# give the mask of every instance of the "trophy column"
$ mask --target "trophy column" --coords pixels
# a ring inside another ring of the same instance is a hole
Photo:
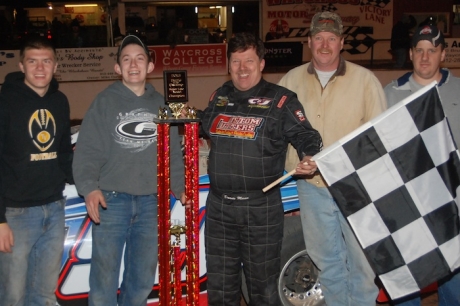
[[[158,136],[157,144],[158,148],[158,232],[159,252],[158,256],[159,270],[159,306],[176,306],[183,305],[182,298],[183,286],[185,289],[187,306],[197,306],[199,302],[199,183],[198,163],[199,159],[199,119],[194,118],[182,119],[178,118],[184,107],[182,103],[170,103],[169,105],[175,118],[167,118],[166,110],[160,111],[160,117],[157,122]],[[185,206],[185,226],[171,223],[170,198],[170,141],[169,132],[171,124],[184,124],[184,135],[185,193],[190,205]],[[181,281],[180,250],[180,235],[185,233],[186,251],[186,280],[184,285]],[[175,237],[174,243],[171,242],[171,236]],[[195,113],[189,109],[188,114]]]
[[[199,299],[199,186],[199,164],[199,123],[185,123],[185,170],[186,192],[187,198],[193,202],[190,208],[186,210],[186,230],[187,260],[187,305],[198,305]]]

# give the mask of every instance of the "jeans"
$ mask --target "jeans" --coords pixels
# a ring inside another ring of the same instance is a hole
[[[110,191],[102,191],[107,203],[107,210],[99,206],[100,224],[92,224],[92,251],[90,275],[89,282],[90,286],[89,299],[89,306],[118,306],[137,306],[146,305],[147,299],[154,285],[158,254],[157,209],[157,195],[148,195],[138,196]],[[124,269],[122,282],[120,286],[120,292],[117,299],[117,292],[119,285],[121,262],[124,256]]]
[[[62,257],[65,235],[65,228],[64,213],[65,199],[44,205],[25,208],[6,208],[6,218],[9,226],[13,233],[14,243],[11,254],[0,252],[0,305],[33,306],[56,305],[55,293]]]
[[[362,306],[375,305],[378,292],[378,287],[374,284],[375,275],[353,233],[327,188],[319,188],[303,180],[298,180],[297,183],[303,232],[307,251],[312,260],[320,271],[319,278],[327,306],[345,305],[354,306],[358,305]]]
[[[438,283],[438,306],[460,306],[460,273],[457,272],[455,275],[439,282]],[[393,305],[404,306],[420,306],[421,302],[420,293],[416,294],[402,300],[396,301]]]

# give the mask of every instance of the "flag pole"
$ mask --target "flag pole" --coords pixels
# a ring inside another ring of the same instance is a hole
[[[262,189],[263,192],[266,192],[285,179],[292,175],[296,172],[296,169],[294,169],[292,170],[283,176],[273,182]]]

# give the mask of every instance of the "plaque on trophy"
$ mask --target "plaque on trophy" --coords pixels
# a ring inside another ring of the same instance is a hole
[[[196,116],[197,112],[196,108],[188,106],[184,103],[188,101],[188,93],[187,70],[166,70],[163,72],[164,78],[164,91],[165,101],[168,105],[168,108],[161,108],[159,112],[159,118],[165,122],[169,120],[178,121],[178,120],[185,121],[197,121]],[[167,112],[169,107],[171,113]]]
[[[164,86],[164,94],[166,103],[179,103],[188,102],[188,91],[187,74],[187,70],[163,70]]]

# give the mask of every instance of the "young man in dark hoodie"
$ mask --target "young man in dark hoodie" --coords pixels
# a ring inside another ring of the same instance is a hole
[[[70,131],[70,113],[68,100],[64,94],[58,90],[58,82],[53,78],[57,65],[55,49],[49,41],[39,38],[34,38],[27,41],[20,50],[20,71],[7,74],[0,96],[0,305],[54,305],[56,301],[55,292],[61,261],[65,236],[63,189],[66,181],[72,182],[71,165],[72,153]]]
[[[138,306],[145,305],[154,284],[158,250],[157,216],[157,129],[154,121],[161,107],[165,107],[164,99],[145,78],[155,68],[148,50],[137,36],[129,35],[124,38],[118,50],[115,72],[121,76],[121,80],[112,84],[97,96],[85,115],[80,131],[73,164],[76,186],[79,193],[84,196],[88,213],[94,224],[92,228],[92,251],[90,277],[89,305],[106,306],[112,305],[127,306]],[[171,126],[171,189],[176,196],[181,195],[181,200],[185,203],[184,186],[184,169],[177,127]],[[121,261],[124,255],[124,272],[119,295],[117,299]]]

